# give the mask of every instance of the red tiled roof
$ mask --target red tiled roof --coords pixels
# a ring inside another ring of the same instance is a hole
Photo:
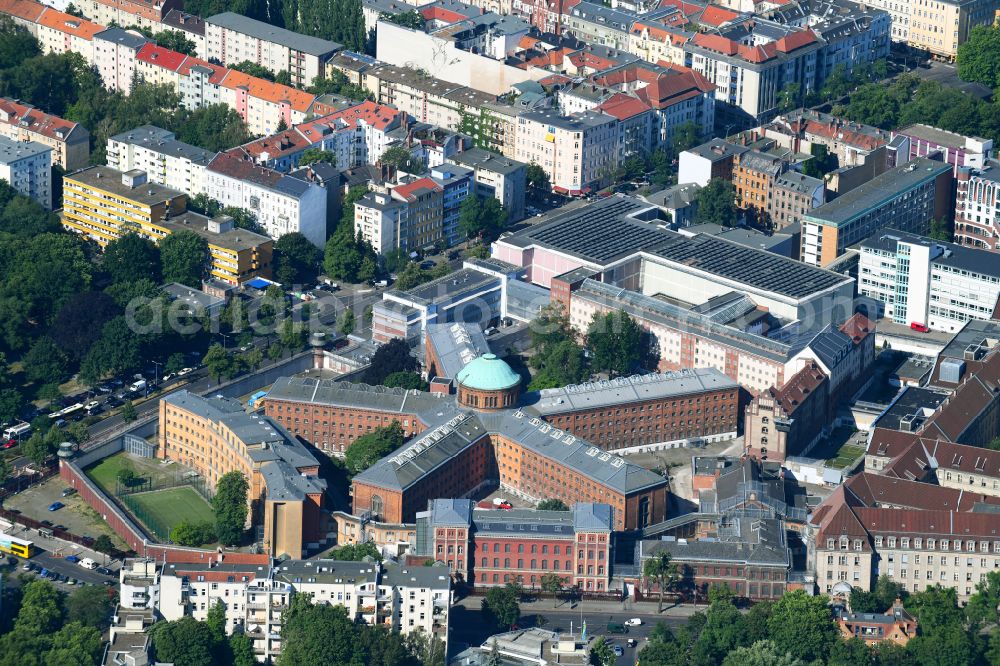
[[[355,127],[360,121],[380,131],[384,131],[392,127],[396,122],[401,120],[405,113],[393,107],[367,100],[351,107],[296,125],[296,129],[313,144],[319,140],[320,126],[341,127]]]
[[[218,154],[208,165],[209,170],[226,175],[238,180],[243,180],[272,188],[284,175],[279,172],[264,166],[258,165],[250,154],[241,147],[238,147]]]
[[[1000,504],[1000,498],[986,496],[975,492],[952,488],[947,488],[932,484],[890,477],[869,472],[862,472],[851,477],[843,483],[847,489],[867,507],[898,508],[906,508],[926,510],[944,510],[971,511],[976,503]]]
[[[46,6],[33,0],[0,0],[0,13],[6,14],[15,17],[34,23],[37,22],[42,13],[46,8]]]
[[[230,71],[226,68],[201,59],[189,56],[183,61],[177,72],[183,76],[189,76],[191,69],[196,66],[206,68],[212,70],[213,74],[210,76],[209,81],[214,84],[220,84]]]
[[[150,42],[144,45],[137,53],[136,59],[140,61],[149,63],[170,71],[176,72],[184,62],[187,57],[186,55],[156,45]]]
[[[856,313],[840,327],[841,332],[849,336],[854,344],[857,345],[870,334],[874,334],[875,328],[871,321],[863,313]]]
[[[50,8],[46,8],[39,18],[38,24],[68,34],[90,41],[96,34],[105,30],[105,26]]]
[[[785,53],[789,53],[810,44],[816,42],[816,36],[810,28],[802,31],[794,32],[776,41],[778,51]]]
[[[785,413],[790,415],[810,397],[828,379],[816,362],[809,362],[786,382],[780,389],[771,388],[770,392],[775,401],[780,403]]]
[[[229,70],[228,74],[222,79],[222,85],[230,89],[245,88],[248,92],[249,96],[275,104],[289,103],[290,108],[306,113],[316,97],[304,91],[251,76],[237,70]]]
[[[738,17],[739,13],[714,5],[709,5],[702,14],[699,20],[700,23],[717,27]]]
[[[714,90],[714,86],[702,75],[687,68],[674,65],[671,72],[661,75],[651,84],[637,91],[638,96],[657,109],[663,109],[691,98]]]
[[[77,123],[44,112],[40,110],[8,98],[0,98],[0,122],[19,125],[32,132],[56,139],[65,139],[74,130],[78,127]],[[61,132],[62,136],[58,136]]]
[[[616,93],[603,103],[595,108],[620,120],[624,120],[634,117],[651,110],[651,107],[640,99],[621,93]]]
[[[736,55],[738,51],[737,45],[734,41],[720,35],[699,33],[693,37],[694,43],[706,49],[727,55],[732,56]]]
[[[443,189],[434,180],[424,177],[403,185],[400,185],[393,189],[393,193],[407,200],[415,199],[419,193],[427,191],[440,191]]]
[[[435,20],[451,24],[465,20],[469,17],[454,11],[438,6],[422,6],[417,9],[426,21]]]
[[[275,159],[285,154],[292,154],[309,148],[312,144],[294,129],[290,129],[243,145],[243,149],[254,158],[259,159],[266,153],[269,159]]]

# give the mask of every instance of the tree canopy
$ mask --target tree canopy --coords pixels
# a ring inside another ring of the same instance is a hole
[[[405,434],[399,421],[394,421],[388,426],[380,427],[359,437],[348,446],[345,456],[345,464],[349,474],[357,474],[372,466],[377,461],[399,448],[405,442]]]
[[[190,230],[182,230],[170,234],[161,240],[159,246],[163,269],[163,281],[168,282],[175,282],[195,288],[200,288],[208,266],[210,257],[208,245],[205,238]]]
[[[492,197],[485,198],[474,195],[469,195],[463,201],[460,207],[459,222],[459,230],[468,238],[476,237],[483,241],[490,241],[495,240],[505,228],[507,221],[507,213],[498,200]]]
[[[215,495],[212,502],[216,520],[216,532],[220,541],[227,545],[238,545],[242,537],[248,514],[248,495],[249,485],[245,476],[239,471],[225,473],[218,481]]]
[[[594,369],[608,373],[613,376],[629,374],[638,371],[654,369],[659,361],[659,349],[654,336],[644,329],[624,311],[613,311],[605,314],[595,313],[587,334],[587,346],[591,353],[591,361]]]
[[[363,376],[363,382],[372,385],[381,385],[387,377],[400,372],[415,372],[419,367],[418,361],[411,353],[410,348],[404,340],[396,338],[380,346],[372,356],[371,364]]]
[[[275,276],[278,281],[287,286],[309,284],[314,283],[322,254],[320,250],[302,234],[298,232],[293,232],[281,236],[274,245],[274,256]]]
[[[707,185],[698,191],[696,199],[697,203],[696,220],[699,224],[716,224],[725,227],[736,226],[736,192],[732,181],[720,178],[712,178]]]
[[[971,28],[967,39],[958,46],[957,57],[957,67],[958,75],[962,80],[976,82],[993,89],[1000,87],[1000,30],[994,25],[979,25]]]

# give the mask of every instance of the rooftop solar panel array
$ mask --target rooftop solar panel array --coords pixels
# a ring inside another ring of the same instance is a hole
[[[621,218],[645,206],[634,200],[623,198],[610,198],[598,203],[575,211],[529,231],[527,235],[534,241],[601,262],[607,261],[622,255],[653,246],[666,240],[664,232],[653,227],[626,221]]]
[[[746,247],[706,235],[700,235],[690,238],[669,234],[669,241],[652,250],[655,255],[751,286],[793,297],[804,297],[839,284],[845,280],[845,276],[820,269],[771,253]]]

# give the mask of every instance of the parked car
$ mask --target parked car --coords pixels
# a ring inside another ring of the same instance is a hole
[[[636,639],[632,638],[628,638],[626,642],[627,646],[631,648],[636,647],[637,643]]]
[[[619,657],[623,656],[624,652],[623,648],[619,645],[614,645],[613,647],[613,651],[616,657]]]
[[[57,511],[65,506],[62,502],[56,501],[48,506],[48,511],[52,512]]]
[[[40,524],[45,527],[49,528],[53,527],[53,523],[51,521],[47,520],[42,520]]]
[[[80,560],[80,558],[74,555],[69,555],[64,558],[65,561],[71,563],[78,563]]]
[[[186,367],[182,369],[176,374],[179,376],[184,376],[188,374],[194,370],[190,367]]]
[[[0,448],[5,450],[10,449],[17,445],[18,439],[12,438],[6,441]]]
[[[910,324],[910,328],[915,331],[923,333],[927,333],[930,331],[929,327],[923,324],[917,322],[913,322]]]
[[[68,497],[76,493],[76,489],[71,487],[67,487],[62,490],[61,495],[63,498]]]
[[[39,574],[41,577],[46,578],[48,577],[49,573],[47,569],[43,567],[40,571]]]
[[[23,571],[32,571],[36,568],[34,564],[35,563],[29,562],[25,564],[24,564],[22,568]]]
[[[111,570],[106,567],[101,566],[103,567],[98,567],[94,570],[99,574],[111,576],[113,573]]]
[[[624,622],[625,625],[630,627],[637,626],[641,626],[642,622],[641,618],[631,618]]]
[[[69,529],[67,526],[59,524],[58,524],[53,527],[57,530],[68,531]]]

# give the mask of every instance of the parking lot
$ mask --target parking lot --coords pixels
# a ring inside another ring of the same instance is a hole
[[[36,486],[8,498],[4,502],[5,508],[19,511],[25,516],[40,521],[49,521],[54,525],[64,526],[70,532],[78,536],[89,536],[95,538],[103,534],[107,534],[118,547],[125,546],[103,519],[76,494],[62,498],[62,491],[67,486],[65,482],[56,476]],[[48,511],[47,507],[58,500],[66,506],[56,511]]]

